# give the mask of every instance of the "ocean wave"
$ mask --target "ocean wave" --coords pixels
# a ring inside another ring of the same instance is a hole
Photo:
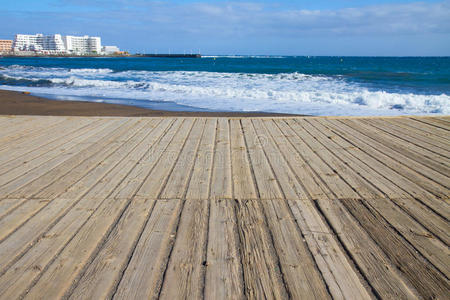
[[[235,58],[239,59],[244,58],[244,59],[249,58],[285,58],[288,56],[280,56],[262,55],[202,55],[202,58]]]
[[[83,75],[87,73],[102,74],[107,74],[115,72],[111,69],[107,68],[94,69],[90,68],[82,68],[80,69],[69,69],[69,72],[73,74],[78,74]]]
[[[171,101],[179,104],[214,110],[253,111],[260,111],[322,115],[326,114],[367,115],[409,114],[450,113],[450,96],[445,94],[437,95],[426,95],[409,92],[397,93],[371,89],[360,84],[347,81],[343,76],[325,76],[296,73],[263,74],[255,73],[226,73],[195,71],[126,71],[116,72],[111,69],[73,69],[12,66],[0,71],[0,84],[5,88],[22,86],[35,93],[44,93],[60,95],[91,96],[106,98],[163,101]]]
[[[11,77],[7,75],[0,75],[0,85],[21,86],[37,87],[46,86],[52,86],[52,81],[43,79],[32,79],[20,78]]]

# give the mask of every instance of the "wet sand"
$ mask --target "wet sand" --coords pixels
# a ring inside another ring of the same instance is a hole
[[[0,115],[35,115],[58,116],[117,116],[130,117],[134,116],[139,117],[150,116],[148,117],[168,116],[173,117],[177,116],[188,117],[239,117],[280,116],[295,116],[288,114],[283,114],[256,112],[192,112],[176,111],[154,110],[132,106],[124,105],[78,101],[68,101],[52,100],[23,93],[14,91],[0,90]]]

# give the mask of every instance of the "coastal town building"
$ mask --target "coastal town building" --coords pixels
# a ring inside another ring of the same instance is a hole
[[[11,40],[0,40],[0,53],[7,53],[11,51],[12,49],[12,45],[13,41]]]
[[[100,54],[102,49],[101,44],[101,37],[91,37],[87,36],[63,36],[64,44],[67,53],[80,54],[91,54],[93,53]]]
[[[12,47],[13,51],[18,53],[21,52],[33,52],[45,54],[73,54],[77,55],[96,54],[102,54],[101,37],[79,36],[63,36],[59,34],[48,35],[38,34],[33,35],[21,34],[16,34]]]
[[[120,49],[116,46],[103,46],[102,48],[102,52],[107,55],[116,54],[116,53],[120,53]]]
[[[56,53],[64,53],[65,49],[61,34],[48,35],[38,34],[33,35],[17,34],[13,43],[13,51],[32,51],[46,53]]]
[[[20,34],[16,34],[14,41],[12,46],[14,51],[29,51],[30,49],[41,48],[42,48],[42,36],[41,34],[31,35]]]

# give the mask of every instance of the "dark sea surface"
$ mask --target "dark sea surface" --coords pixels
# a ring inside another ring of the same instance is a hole
[[[322,115],[391,115],[414,114],[450,114],[450,57],[294,57],[272,56],[208,56],[200,58],[0,58],[0,89],[29,91],[34,94],[62,100],[79,100],[118,103],[157,109],[180,110],[245,111],[258,111]]]

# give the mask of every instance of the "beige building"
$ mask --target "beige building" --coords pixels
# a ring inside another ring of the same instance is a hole
[[[0,53],[9,52],[12,50],[12,45],[13,41],[11,40],[0,40]]]

